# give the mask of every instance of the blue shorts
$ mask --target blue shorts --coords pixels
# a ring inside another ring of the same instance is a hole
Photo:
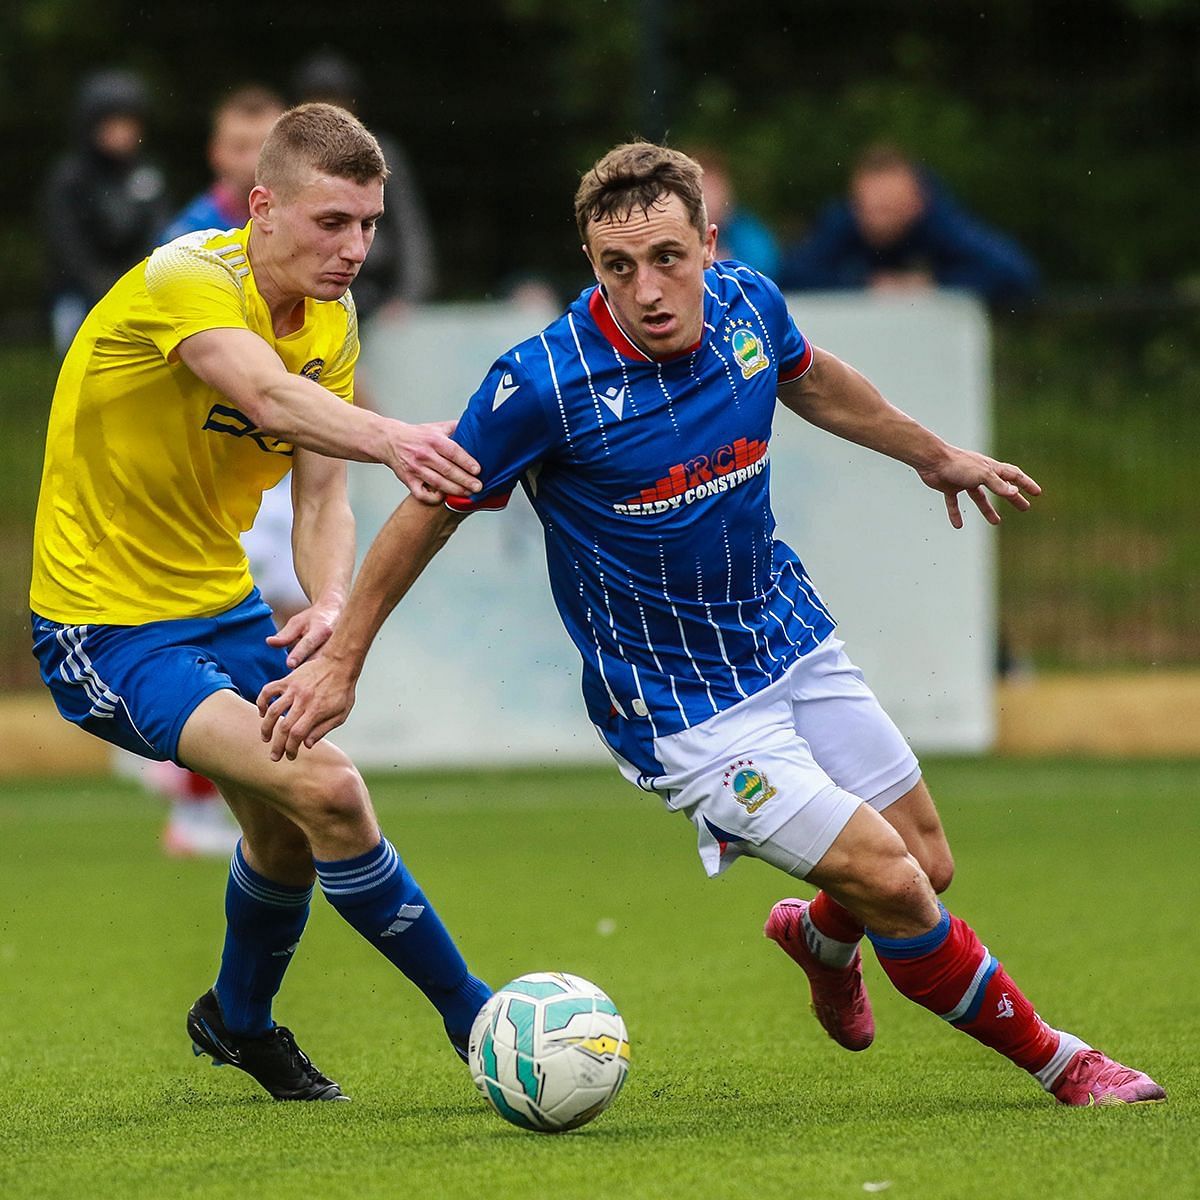
[[[163,620],[139,625],[64,625],[31,613],[34,653],[40,662],[41,675],[62,717],[104,740],[148,759],[176,759],[180,732],[189,716],[207,696],[229,688],[254,703],[263,685],[288,673],[285,650],[264,642],[276,629],[269,610],[256,587],[244,601],[216,617]]]

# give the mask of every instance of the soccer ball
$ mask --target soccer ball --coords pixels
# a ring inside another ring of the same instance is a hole
[[[601,989],[581,977],[564,973],[541,972],[520,976],[495,993],[479,1012],[470,1032],[468,1062],[474,1082],[491,1106],[513,1125],[539,1132],[562,1132],[579,1127],[596,1117],[613,1101],[624,1083],[631,1054],[625,1024],[613,1003]]]

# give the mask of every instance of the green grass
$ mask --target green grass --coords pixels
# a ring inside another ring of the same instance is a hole
[[[518,1132],[487,1110],[447,1046],[433,1010],[320,901],[276,1009],[316,1060],[354,1095],[353,1105],[275,1105],[232,1068],[215,1071],[189,1054],[183,1013],[216,972],[224,872],[219,862],[169,862],[157,852],[158,805],[123,784],[30,783],[0,793],[0,1195],[15,1197],[531,1197],[859,1197],[865,1183],[889,1182],[889,1198],[1192,1197],[1200,1165],[1194,1001],[1200,977],[1196,964],[1196,765],[934,762],[928,770],[957,853],[960,876],[948,896],[1049,1017],[1165,1082],[1170,1104],[1123,1110],[1060,1110],[1021,1072],[898,997],[868,962],[880,1036],[868,1053],[850,1056],[825,1039],[807,1011],[802,976],[758,931],[771,902],[796,886],[760,863],[741,863],[717,883],[703,879],[688,826],[604,771],[469,775],[447,771],[373,781],[381,818],[479,971],[496,984],[530,969],[571,969],[604,985],[626,1016],[634,1049],[630,1079],[615,1107],[586,1129],[554,1139]]]

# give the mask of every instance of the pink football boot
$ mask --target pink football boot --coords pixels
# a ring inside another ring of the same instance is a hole
[[[852,1051],[864,1050],[873,1042],[875,1029],[873,1015],[863,979],[861,953],[857,951],[851,963],[846,968],[833,968],[821,963],[809,948],[805,938],[801,919],[808,906],[808,901],[793,898],[782,900],[775,904],[764,927],[764,935],[773,940],[802,968],[808,978],[812,996],[812,1011],[827,1034],[841,1046]]]
[[[1130,1069],[1110,1059],[1096,1049],[1084,1049],[1074,1055],[1050,1090],[1059,1103],[1072,1106],[1106,1106],[1165,1101],[1167,1096],[1163,1088],[1142,1072]]]

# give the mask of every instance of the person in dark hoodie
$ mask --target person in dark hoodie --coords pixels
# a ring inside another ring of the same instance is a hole
[[[47,182],[42,204],[51,290],[51,317],[56,350],[63,355],[87,313],[124,272],[155,247],[157,233],[171,214],[164,175],[143,156],[142,144],[149,104],[145,85],[135,74],[122,70],[103,70],[85,78],[76,99],[73,123],[73,147],[55,162]]]
[[[879,291],[911,290],[938,286],[969,290],[991,304],[1018,303],[1033,297],[1040,283],[1036,266],[1015,241],[972,216],[928,174],[893,146],[877,145],[864,152],[852,171],[848,196],[827,206],[818,218],[807,239],[786,253],[777,281],[784,290],[869,289]]]

